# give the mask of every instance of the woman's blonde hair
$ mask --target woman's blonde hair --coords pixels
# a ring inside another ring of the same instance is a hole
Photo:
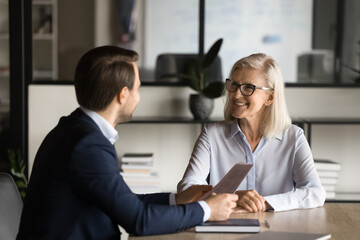
[[[273,58],[262,53],[257,53],[241,59],[236,62],[233,66],[230,73],[230,79],[234,76],[235,71],[250,70],[260,70],[264,74],[265,82],[265,87],[272,88],[274,93],[274,99],[272,104],[265,109],[262,118],[261,127],[262,127],[264,136],[268,138],[273,138],[280,134],[290,126],[291,120],[287,108],[284,92],[284,81],[279,67]],[[224,109],[224,116],[226,121],[231,121],[235,119],[232,115],[231,106],[229,102],[229,97],[227,97]]]

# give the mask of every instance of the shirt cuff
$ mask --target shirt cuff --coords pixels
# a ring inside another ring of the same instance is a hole
[[[210,218],[211,214],[211,209],[208,204],[204,201],[198,201],[199,204],[202,208],[204,212],[203,221],[204,222],[205,222]],[[169,198],[169,205],[176,205],[176,200],[175,198],[176,194],[174,193],[170,193]]]
[[[267,211],[269,212],[273,212],[278,211],[278,205],[282,203],[278,203],[276,200],[269,196],[263,198],[267,201],[266,202],[273,208],[270,210]]]
[[[176,205],[176,199],[175,198],[176,194],[174,193],[170,193],[169,198],[169,205]]]
[[[210,218],[211,214],[211,209],[208,204],[204,201],[198,201],[198,202],[203,209],[204,213],[203,220],[203,222],[205,222]]]

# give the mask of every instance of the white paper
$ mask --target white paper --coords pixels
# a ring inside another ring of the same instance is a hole
[[[230,170],[216,186],[210,191],[203,195],[203,197],[199,200],[203,200],[207,198],[213,193],[219,194],[224,193],[234,193],[251,168],[252,168],[253,164],[241,163],[236,163]]]

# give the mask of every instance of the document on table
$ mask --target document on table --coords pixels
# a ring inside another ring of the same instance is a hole
[[[234,193],[249,171],[253,165],[254,164],[240,163],[236,163],[230,170],[216,186],[210,191],[203,195],[203,197],[199,200],[203,200],[210,196],[213,193],[219,194],[222,193]]]
[[[244,238],[244,240],[264,240],[262,239],[271,240],[290,240],[288,239],[295,240],[326,240],[331,238],[331,234],[321,234],[311,233],[291,232],[287,232],[269,231],[265,231],[260,233]]]

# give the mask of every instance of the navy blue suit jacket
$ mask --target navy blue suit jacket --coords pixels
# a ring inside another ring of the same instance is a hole
[[[138,235],[149,235],[176,232],[193,226],[202,222],[204,213],[199,203],[169,206],[169,193],[164,193],[140,195],[132,193],[119,173],[117,155],[114,147],[104,136],[94,121],[77,108],[71,115],[61,118],[58,124],[45,138],[37,153],[29,183],[17,239],[119,239],[120,235],[118,224],[122,226],[128,233]]]

